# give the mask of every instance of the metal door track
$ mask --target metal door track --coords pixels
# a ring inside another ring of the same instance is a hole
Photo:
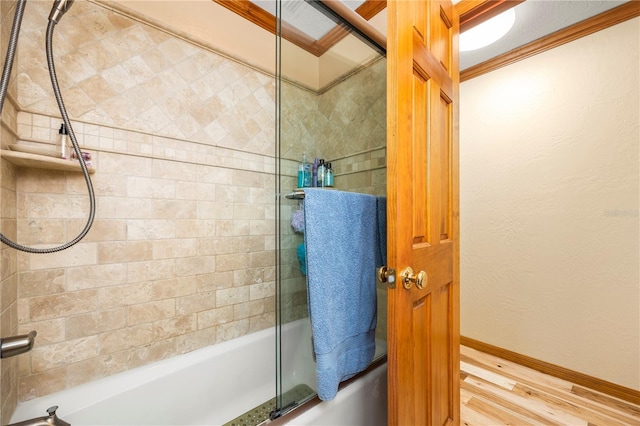
[[[276,412],[276,398],[273,398],[268,401],[252,409],[232,420],[222,426],[259,426],[272,418],[272,413]],[[304,384],[300,384],[291,389],[283,394],[282,399],[283,403],[283,407],[292,408],[302,401],[316,394],[310,387]],[[283,413],[290,410],[279,410]]]

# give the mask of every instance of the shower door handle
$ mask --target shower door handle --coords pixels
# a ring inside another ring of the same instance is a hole
[[[411,267],[407,267],[402,271],[401,276],[402,282],[405,289],[409,290],[415,282],[416,288],[421,290],[425,288],[427,284],[428,278],[427,273],[421,270],[416,275]]]

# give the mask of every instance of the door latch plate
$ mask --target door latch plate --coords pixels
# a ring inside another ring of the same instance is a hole
[[[396,270],[392,268],[388,268],[387,266],[383,266],[379,268],[378,267],[376,277],[380,283],[387,283],[387,287],[392,289],[396,289]]]

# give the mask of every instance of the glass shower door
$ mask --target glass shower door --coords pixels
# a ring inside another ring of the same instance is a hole
[[[276,114],[277,118],[276,168],[277,204],[276,247],[277,251],[276,338],[277,362],[276,417],[316,395],[316,381],[311,328],[307,304],[306,263],[302,206],[304,201],[304,178],[298,179],[299,170],[303,165],[303,155],[312,170],[315,161],[330,164],[334,175],[333,189],[386,196],[386,58],[355,35],[347,26],[328,17],[310,2],[290,0],[276,2],[277,32]],[[386,355],[386,288],[378,283],[378,316],[376,334],[376,358]],[[345,2],[352,8],[358,8],[364,1]]]
[[[278,1],[276,13],[277,24],[276,59],[277,66],[276,79],[277,141],[276,146],[277,180],[276,184],[278,195],[276,236],[277,240],[276,349],[276,410],[273,417],[283,414],[314,396],[316,387],[311,342],[311,329],[308,314],[305,272],[303,221],[301,219],[302,198],[287,197],[297,186],[298,165],[295,159],[301,157],[306,145],[311,143],[296,131],[302,130],[295,124],[301,121],[297,114],[300,110],[299,102],[304,103],[305,94],[311,100],[311,94],[292,84],[284,76],[292,73],[292,63],[290,59],[292,47],[287,39],[282,37],[282,33],[288,33],[291,10],[286,3]]]
[[[297,177],[304,157],[311,167],[322,159],[334,171],[334,189],[386,196],[386,59],[380,50],[363,41],[347,25],[327,16],[315,2],[285,0],[276,2],[277,33],[276,40],[277,141],[276,145],[277,191],[277,284],[276,297],[277,323],[276,327],[277,373],[276,406],[275,417],[290,410],[316,395],[315,364],[307,299],[306,266],[302,209],[305,181]],[[386,355],[386,287],[378,283],[378,316],[376,332],[376,359]],[[355,10],[366,1],[349,1],[348,6]]]

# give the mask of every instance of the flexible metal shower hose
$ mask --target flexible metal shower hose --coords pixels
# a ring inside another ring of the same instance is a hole
[[[45,248],[35,248],[22,245],[12,241],[0,233],[0,241],[15,249],[30,253],[44,254],[62,251],[78,243],[89,232],[95,217],[95,197],[89,173],[69,119],[58,84],[53,57],[52,41],[55,23],[50,20],[47,27],[46,36],[46,54],[49,72],[55,97],[64,123],[69,132],[69,136],[81,167],[87,187],[90,200],[90,207],[89,216],[84,228],[74,239],[57,247]],[[16,9],[4,68],[0,85],[0,114],[1,114],[8,87],[11,70],[14,60],[26,0],[19,0]]]

